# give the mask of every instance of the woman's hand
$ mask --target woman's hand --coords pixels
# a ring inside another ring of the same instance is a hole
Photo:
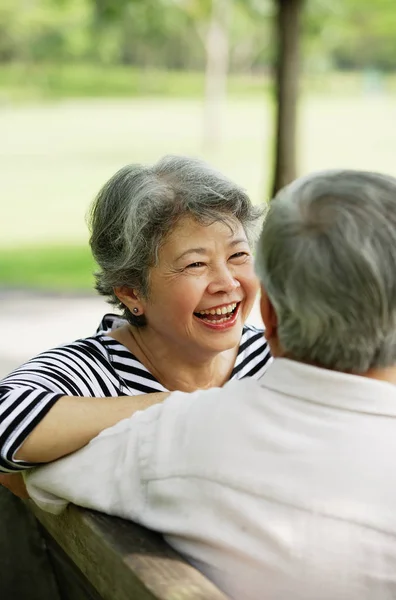
[[[23,478],[21,474],[17,473],[18,474],[0,474],[0,485],[2,485],[9,490],[15,495],[23,499],[27,499],[29,498]]]

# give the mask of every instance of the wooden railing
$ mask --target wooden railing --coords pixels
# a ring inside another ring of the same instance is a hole
[[[200,573],[190,565],[165,543],[161,536],[131,522],[70,505],[62,515],[56,516],[43,512],[29,500],[29,507],[39,521],[42,535],[45,541],[59,591],[62,600],[224,600],[228,598]]]

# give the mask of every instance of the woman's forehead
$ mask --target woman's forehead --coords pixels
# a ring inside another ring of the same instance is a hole
[[[209,224],[200,223],[195,219],[188,217],[179,221],[167,237],[161,249],[167,253],[182,253],[192,248],[208,247],[219,244],[230,245],[237,239],[242,241],[247,239],[243,228],[240,222],[235,218],[231,216],[224,221],[216,221]]]

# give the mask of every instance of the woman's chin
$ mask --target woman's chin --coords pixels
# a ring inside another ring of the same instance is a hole
[[[237,315],[232,323],[219,323],[217,326],[212,323],[202,322],[202,320],[195,317],[195,321],[199,321],[200,338],[205,340],[204,345],[213,351],[218,352],[222,352],[234,348],[239,345],[243,327],[243,323],[240,315]]]

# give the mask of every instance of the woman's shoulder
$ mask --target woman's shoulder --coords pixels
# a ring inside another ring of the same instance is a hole
[[[28,384],[39,381],[43,384],[50,381],[60,381],[73,387],[76,381],[84,381],[110,380],[114,387],[118,387],[117,377],[112,364],[100,325],[96,334],[79,338],[73,341],[64,343],[41,352],[16,369],[3,379],[1,383],[5,385],[17,383],[22,384]],[[101,324],[105,321],[105,317]]]
[[[268,345],[266,340],[264,336],[264,328],[255,326],[250,324],[245,324],[243,328],[242,334],[239,347],[239,354],[245,350],[252,351],[252,346],[253,344],[255,349],[259,346],[267,347]]]
[[[243,329],[237,356],[231,379],[241,379],[247,377],[253,377],[258,380],[263,374],[269,365],[271,358],[269,347],[264,335],[264,329],[246,323]]]
[[[243,335],[246,333],[261,333],[261,335],[264,335],[264,328],[262,327],[258,327],[254,325],[247,323],[246,322],[243,328]]]
[[[106,313],[103,317],[96,331],[96,335],[100,335],[107,334],[124,325],[128,322],[120,315],[112,313]]]

